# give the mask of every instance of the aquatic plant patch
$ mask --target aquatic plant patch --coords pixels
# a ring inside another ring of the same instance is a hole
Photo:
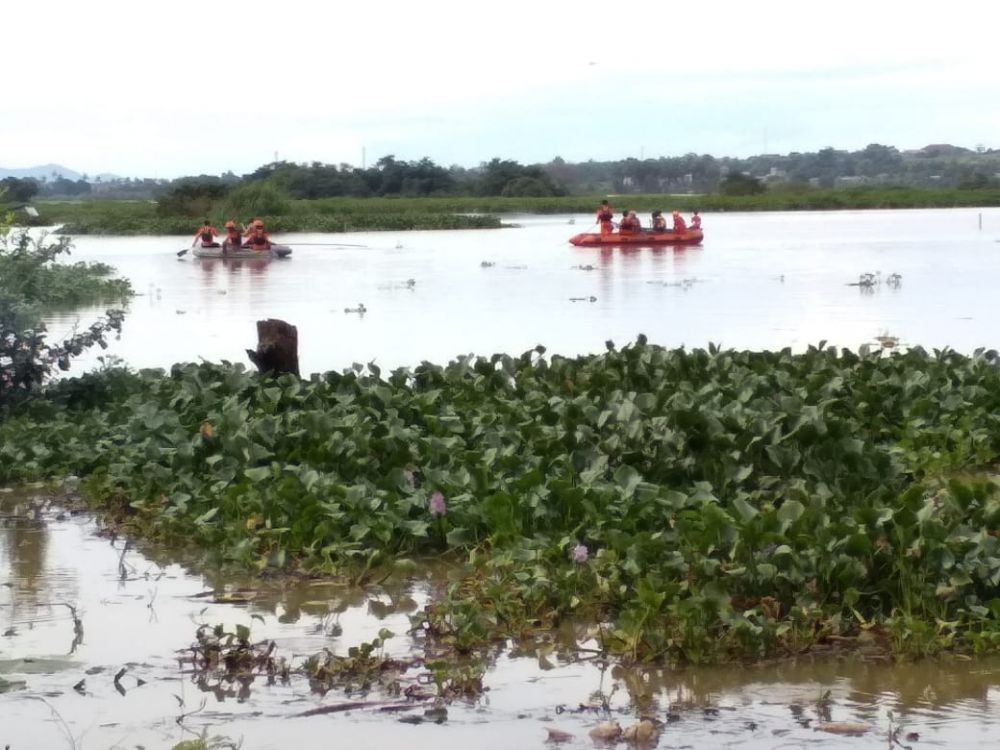
[[[601,649],[635,659],[691,661],[778,656],[834,644],[881,653],[928,654],[944,649],[995,651],[1000,644],[1000,488],[989,472],[1000,458],[1000,375],[996,352],[848,351],[812,347],[806,353],[665,349],[640,340],[597,356],[547,356],[542,347],[519,356],[461,357],[444,366],[427,363],[383,374],[375,364],[299,379],[264,379],[228,363],[175,366],[170,373],[110,371],[61,382],[33,401],[4,413],[0,425],[0,481],[13,482],[77,474],[93,507],[134,534],[189,542],[204,550],[207,563],[312,574],[345,574],[360,582],[389,569],[414,570],[426,557],[442,557],[454,564],[454,583],[417,618],[429,641],[469,654],[499,639],[529,637],[571,619],[594,622]]]

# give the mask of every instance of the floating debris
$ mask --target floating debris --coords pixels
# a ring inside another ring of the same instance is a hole
[[[546,742],[561,743],[570,741],[574,739],[574,735],[568,732],[559,729],[551,728],[546,728],[547,734]]]
[[[855,286],[867,291],[871,291],[882,285],[883,281],[888,288],[897,289],[901,287],[902,278],[901,274],[895,273],[890,274],[883,280],[881,272],[866,272],[859,275],[858,282],[849,282],[847,286]]]
[[[610,743],[618,740],[622,733],[622,729],[618,722],[614,721],[598,725],[589,731],[589,735],[593,740],[601,742],[606,742]]]
[[[659,730],[658,726],[651,720],[647,719],[642,719],[639,723],[626,727],[622,733],[622,739],[629,743],[644,745],[648,745],[653,743],[657,737]]]
[[[823,722],[815,725],[815,729],[818,731],[847,736],[860,736],[868,732],[872,728],[868,725],[859,723],[845,722]]]

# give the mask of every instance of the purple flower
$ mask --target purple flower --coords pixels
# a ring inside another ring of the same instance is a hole
[[[436,491],[431,496],[429,500],[429,511],[431,515],[440,517],[445,515],[447,511],[447,507],[444,495],[440,492]]]
[[[571,559],[578,564],[583,564],[588,560],[589,554],[588,548],[583,544],[576,544],[572,550],[571,555]]]

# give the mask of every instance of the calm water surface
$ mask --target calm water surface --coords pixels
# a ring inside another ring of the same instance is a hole
[[[268,263],[176,258],[183,238],[77,237],[73,260],[101,260],[117,267],[142,295],[131,302],[124,335],[110,350],[135,366],[162,366],[200,358],[248,363],[243,349],[256,345],[255,320],[271,316],[298,326],[302,372],[322,371],[374,360],[384,367],[446,361],[461,353],[519,353],[541,343],[552,352],[568,354],[602,351],[607,338],[623,345],[643,332],[656,344],[701,347],[711,342],[738,348],[801,348],[824,340],[854,349],[888,333],[905,344],[966,350],[995,345],[993,290],[1000,278],[1000,209],[724,214],[705,216],[706,241],[699,248],[585,249],[568,245],[568,236],[587,229],[590,216],[508,217],[520,227],[494,230],[278,236],[295,247],[292,260]],[[867,292],[849,284],[866,272],[901,276],[898,289],[885,284]],[[88,319],[86,312],[53,318],[54,333]],[[322,247],[295,243],[356,243],[367,247]],[[362,316],[344,311],[362,303],[368,312]]]
[[[180,670],[176,652],[192,644],[198,624],[249,625],[255,639],[275,639],[279,653],[296,662],[327,647],[343,656],[348,646],[373,639],[383,626],[395,632],[388,651],[401,656],[419,648],[408,634],[410,614],[425,602],[431,590],[426,582],[361,592],[330,584],[259,584],[247,606],[216,603],[204,593],[223,590],[227,581],[187,573],[168,550],[147,549],[144,554],[98,533],[91,519],[58,512],[58,504],[40,506],[0,493],[0,746],[12,748],[165,748],[203,732],[242,741],[244,748],[385,747],[502,749],[543,746],[550,726],[574,735],[567,747],[594,747],[587,731],[611,717],[625,726],[635,722],[636,702],[666,724],[658,748],[886,748],[891,721],[920,737],[905,743],[915,747],[995,747],[1000,724],[1000,661],[938,662],[890,666],[851,661],[790,663],[769,667],[638,671],[561,657],[555,652],[518,656],[502,651],[485,676],[487,691],[479,701],[451,703],[446,723],[413,725],[399,722],[400,715],[364,709],[310,717],[295,716],[308,710],[349,700],[335,690],[323,696],[312,693],[303,677],[268,687],[260,677],[242,697],[236,689],[211,691]],[[864,737],[842,737],[816,731],[818,721],[860,722],[871,728]],[[77,640],[68,603],[75,607],[84,628]],[[350,697],[378,704],[385,696]],[[604,697],[611,714],[596,710]],[[402,715],[420,716],[423,706]]]

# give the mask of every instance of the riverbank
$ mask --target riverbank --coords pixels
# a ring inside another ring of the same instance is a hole
[[[602,355],[565,358],[534,351],[382,372],[373,365],[311,378],[266,381],[235,366],[178,365],[170,373],[107,371],[53,385],[46,398],[5,414],[0,425],[0,482],[77,475],[92,506],[124,533],[197,546],[207,566],[312,575],[341,575],[360,583],[412,569],[429,556],[450,562],[454,584],[424,612],[427,631],[460,652],[550,631],[568,619],[593,622],[600,651],[630,661],[693,663],[772,658],[848,646],[886,655],[923,656],[948,651],[987,653],[1000,647],[1000,601],[992,594],[1000,574],[1000,545],[990,532],[1000,520],[1000,495],[987,470],[1000,460],[995,415],[1000,407],[1000,375],[993,354],[865,353],[811,349],[807,353],[668,350],[641,342]]]
[[[504,214],[593,214],[603,194],[538,198],[468,197],[390,198],[332,198],[309,200],[288,200],[281,214],[263,216],[272,232],[330,232],[488,228],[499,227]],[[759,195],[729,196],[716,194],[694,195],[638,194],[611,197],[616,209],[649,212],[655,210],[712,213],[718,212],[981,207],[1000,206],[1000,188],[930,190],[913,188],[878,188],[860,187],[834,190],[810,189],[773,189]],[[63,232],[72,235],[101,234],[136,235],[192,235],[203,217],[158,215],[154,201],[87,201],[39,201],[39,224],[63,225]],[[230,217],[210,209],[207,216],[219,226]]]

